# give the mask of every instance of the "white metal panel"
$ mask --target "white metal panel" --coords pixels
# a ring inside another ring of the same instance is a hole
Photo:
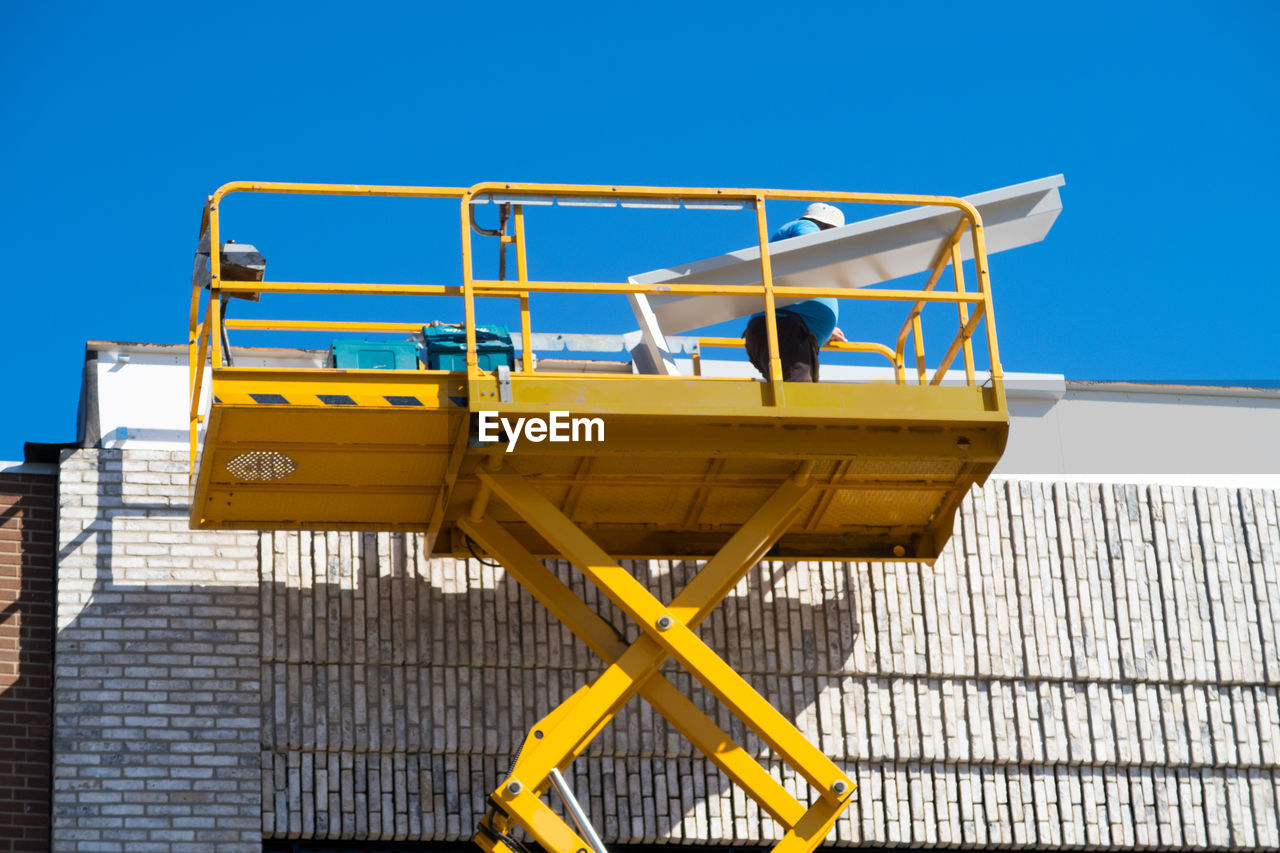
[[[659,323],[649,306],[643,298],[644,294],[628,294],[634,313],[640,321],[641,345],[647,357],[647,364],[643,365],[645,373],[655,373],[663,375],[679,375],[680,371],[677,367]],[[633,359],[639,367],[645,359],[635,358],[633,352]]]
[[[770,244],[770,255],[774,279],[777,285],[862,287],[925,271],[932,266],[945,239],[952,233],[961,215],[956,209],[933,207],[918,207]],[[981,212],[988,255],[1039,241],[1045,237],[1062,209],[1058,188],[1065,184],[1062,174],[965,197]],[[648,295],[647,301],[663,330],[670,335],[745,316],[762,310],[762,298],[753,296]],[[761,283],[759,246],[752,246],[728,254],[633,276],[630,281],[640,283],[699,283],[723,285],[748,285]],[[967,236],[960,242],[965,259],[972,258],[972,245]],[[779,307],[800,300],[778,300]]]
[[[97,414],[103,446],[108,448],[163,449],[186,448],[189,440],[189,372],[186,346],[96,342],[89,347],[97,353]],[[284,367],[290,369],[319,368],[325,363],[324,351],[233,348],[236,365],[242,367]],[[201,411],[208,413],[212,386],[210,369],[206,364],[202,385]]]
[[[189,439],[188,398],[190,389],[187,359],[179,354],[155,353],[118,353],[100,352],[97,364],[98,416],[103,446],[113,448],[127,446],[133,449],[171,449],[173,445],[185,447]],[[209,375],[205,373],[204,388],[210,388]]]

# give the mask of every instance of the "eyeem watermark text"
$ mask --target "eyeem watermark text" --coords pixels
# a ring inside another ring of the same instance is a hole
[[[522,437],[536,443],[544,441],[557,442],[604,442],[604,423],[602,418],[572,417],[568,411],[551,411],[548,418],[532,416],[514,418],[500,417],[496,411],[479,411],[478,439],[483,442],[496,442],[500,440],[499,429],[506,434],[508,443],[505,452],[513,452]]]

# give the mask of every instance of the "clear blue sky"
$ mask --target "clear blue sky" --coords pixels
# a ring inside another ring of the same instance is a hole
[[[1059,372],[1070,378],[1273,380],[1280,376],[1275,263],[1280,125],[1279,9],[1275,3],[865,4],[467,4],[309,3],[4,4],[0,151],[6,172],[0,216],[0,350],[6,364],[0,459],[21,459],[23,440],[71,441],[85,340],[184,341],[195,230],[204,196],[226,181],[241,179],[466,186],[484,180],[765,187],[966,194],[1063,172],[1065,210],[1047,242],[992,258],[1003,363],[1008,370]],[[348,200],[311,208],[256,198],[227,203],[228,236],[260,245],[275,279],[456,281],[456,207]],[[674,229],[659,216],[614,232],[566,219],[583,240],[539,230],[552,251],[533,262],[539,277],[577,270],[619,276],[736,248],[750,241],[749,222],[706,212],[706,227]],[[347,302],[339,310],[370,319],[392,319],[385,305]],[[613,303],[600,307],[599,324],[621,330],[627,312]],[[260,316],[322,316],[275,304],[242,309]],[[597,321],[562,314],[542,327],[567,332]]]

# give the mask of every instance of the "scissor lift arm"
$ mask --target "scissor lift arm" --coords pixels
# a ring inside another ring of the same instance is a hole
[[[643,633],[629,646],[594,612],[496,522],[483,517],[483,507],[460,525],[608,665],[602,673],[537,723],[523,745],[510,774],[491,796],[495,806],[475,838],[488,850],[508,850],[503,838],[516,822],[547,850],[586,851],[590,846],[538,797],[547,789],[552,769],[565,770],[633,696],[640,694],[785,829],[776,851],[809,851],[822,841],[849,800],[854,783],[693,632],[786,531],[815,487],[806,462],[750,518],[672,601],[665,605],[517,473],[481,471],[479,476],[495,497],[517,512],[625,613]],[[793,767],[819,794],[810,807],[796,800],[748,753],[669,682],[658,670],[669,657],[677,660],[766,743],[776,755]]]

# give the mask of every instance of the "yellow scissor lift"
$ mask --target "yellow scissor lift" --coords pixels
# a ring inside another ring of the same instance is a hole
[[[208,289],[194,282],[190,318],[192,488],[191,524],[204,529],[376,529],[426,532],[427,552],[465,557],[477,542],[605,662],[605,670],[535,725],[509,773],[497,786],[475,841],[489,851],[519,848],[510,833],[517,824],[547,850],[574,853],[599,846],[585,826],[576,831],[540,798],[631,697],[641,695],[784,829],[778,851],[811,850],[823,840],[852,795],[854,782],[700,638],[695,629],[760,559],[934,560],[950,537],[955,511],[972,484],[984,482],[1005,448],[1008,419],[994,327],[981,220],[974,206],[951,197],[791,191],[486,183],[466,189],[232,182],[209,197],[201,226],[203,245],[219,246],[219,205],[234,192],[421,197],[460,201],[462,285],[415,285],[228,281],[221,275],[221,252],[210,252]],[[766,313],[772,376],[767,382],[743,378],[542,371],[534,366],[529,295],[541,293],[757,293]],[[523,207],[533,201],[641,207],[737,202],[754,209],[760,248],[760,283],[746,285],[642,284],[530,280]],[[410,332],[423,324],[222,319],[226,296],[266,293],[412,294],[462,296],[467,334],[466,371],[297,369],[230,366],[224,344],[226,329]],[[771,200],[947,206],[959,211],[955,229],[941,247],[920,290],[773,286],[764,205]],[[891,382],[783,383],[774,313],[775,299],[793,297],[900,301],[909,306],[895,344],[846,344],[836,348],[883,353],[894,366]],[[812,786],[811,802],[798,800],[658,670],[669,657],[677,660]],[[602,419],[603,442],[522,442],[516,450],[477,440],[477,411],[515,418],[565,412]],[[519,299],[523,348],[516,371],[479,369],[475,330],[477,297]],[[504,203],[512,228],[494,236],[516,250],[515,280],[480,280],[473,275],[473,236],[475,203]],[[640,627],[640,637],[630,645],[540,562],[545,558],[566,558]],[[704,567],[672,601],[663,603],[618,562],[620,558],[706,559]],[[955,304],[958,332],[932,372],[926,370],[920,311],[934,301]],[[971,240],[977,291],[965,290],[961,257],[961,239]],[[976,372],[971,338],[984,319],[988,371]],[[963,359],[965,382],[942,383],[956,357]],[[934,289],[949,265],[955,290]],[[907,371],[905,349],[914,338],[914,366]]]

